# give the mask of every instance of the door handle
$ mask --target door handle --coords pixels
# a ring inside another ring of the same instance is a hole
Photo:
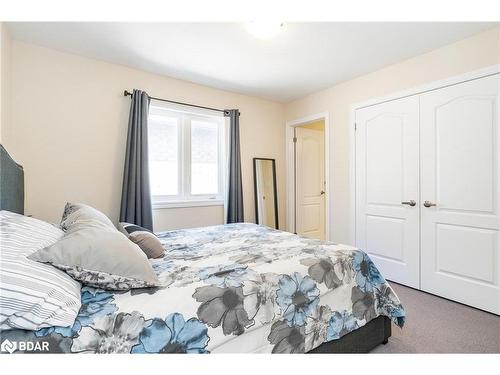
[[[409,200],[411,201],[405,201],[401,202],[401,204],[406,205],[408,205],[412,207],[416,205],[416,202],[413,200]]]
[[[428,208],[434,206],[436,206],[436,204],[429,201],[424,201],[423,205]]]
[[[321,191],[320,194],[320,195],[324,195],[325,193],[325,191]]]

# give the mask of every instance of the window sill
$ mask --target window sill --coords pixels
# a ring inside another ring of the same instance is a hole
[[[196,207],[219,206],[223,206],[225,201],[218,199],[212,199],[210,200],[200,200],[178,201],[174,201],[152,202],[152,209],[162,209],[181,208]]]

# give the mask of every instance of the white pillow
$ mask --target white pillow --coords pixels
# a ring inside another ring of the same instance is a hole
[[[43,221],[16,214],[8,211],[0,211],[0,330],[15,329],[36,330],[44,327],[57,326],[67,327],[73,324],[81,306],[80,295],[81,285],[63,272],[51,266],[26,259],[28,256],[45,247],[52,245],[62,238],[64,233],[61,229]]]

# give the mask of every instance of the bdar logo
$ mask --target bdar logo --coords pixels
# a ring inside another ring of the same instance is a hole
[[[17,343],[15,342],[11,342],[11,341],[7,339],[5,340],[4,340],[0,346],[0,351],[5,352],[7,352],[11,354],[17,349]]]
[[[16,351],[25,352],[38,352],[49,351],[49,341],[21,341],[13,342],[7,339],[5,339],[0,346],[0,351],[5,352],[12,353]]]

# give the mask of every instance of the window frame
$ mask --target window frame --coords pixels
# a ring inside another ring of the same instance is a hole
[[[226,152],[225,141],[226,126],[225,118],[221,115],[215,115],[213,111],[198,110],[193,108],[180,108],[180,106],[168,104],[152,100],[150,105],[149,116],[153,110],[153,115],[169,115],[177,118],[178,150],[178,171],[177,169],[178,177],[177,195],[155,195],[151,194],[151,199],[153,208],[166,208],[189,207],[224,205],[225,178],[226,164],[225,156]],[[214,194],[191,194],[191,184],[192,180],[191,169],[191,132],[193,119],[217,124],[218,175],[218,192]]]

